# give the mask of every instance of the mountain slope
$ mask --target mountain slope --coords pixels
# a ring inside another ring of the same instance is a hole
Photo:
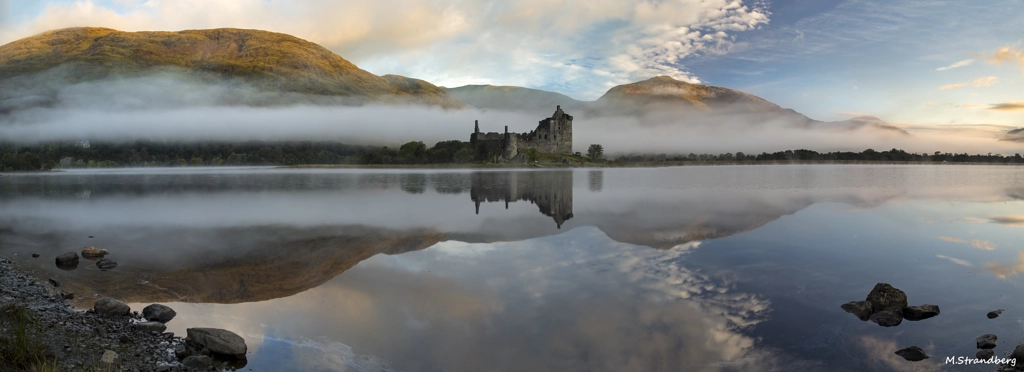
[[[285,34],[256,30],[228,29],[193,30],[173,32],[125,32],[103,28],[69,28],[47,32],[0,46],[0,80],[39,73],[61,66],[67,67],[70,83],[89,81],[116,76],[140,76],[159,69],[174,68],[204,79],[217,78],[235,79],[264,90],[315,95],[361,97],[377,100],[405,100],[449,107],[461,107],[460,103],[432,84],[419,80],[398,77],[388,78],[371,74],[319,45]],[[404,79],[416,81],[412,84]]]
[[[475,108],[508,111],[537,112],[546,112],[551,110],[553,105],[560,105],[567,111],[581,111],[586,108],[587,102],[579,101],[565,95],[558,93],[514,86],[467,85],[453,88],[442,88],[447,92],[460,101]]]
[[[1024,128],[1017,128],[1019,129],[1014,129],[1007,132],[999,141],[1005,141],[1024,142]]]
[[[595,102],[606,110],[635,113],[668,109],[696,110],[710,112],[725,110],[746,113],[777,113],[786,111],[779,106],[756,96],[726,88],[694,84],[676,80],[667,76],[661,76],[638,82],[613,87]]]

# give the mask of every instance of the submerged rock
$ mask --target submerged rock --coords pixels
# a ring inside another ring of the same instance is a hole
[[[902,291],[893,287],[887,283],[877,283],[865,300],[871,303],[874,310],[879,311],[891,308],[896,308],[901,309],[908,306],[907,298],[906,294]]]
[[[167,323],[176,316],[176,312],[168,306],[160,304],[152,304],[145,307],[142,312],[144,318],[151,321],[155,321],[163,323]]]
[[[895,354],[901,356],[906,360],[914,362],[930,358],[922,349],[917,346],[913,346],[896,351]]]
[[[31,254],[31,257],[34,258],[39,258],[40,256],[39,254],[35,253]]]
[[[929,304],[924,304],[926,305],[904,307],[902,310],[904,319],[911,321],[916,321],[930,318],[939,315],[940,311],[939,307],[937,305]]]
[[[82,257],[88,259],[98,258],[102,258],[109,253],[106,249],[100,249],[93,246],[89,246],[82,249],[81,254]]]
[[[986,334],[976,338],[977,349],[994,349],[997,345],[997,336],[993,334]]]
[[[993,350],[991,349],[981,349],[983,350],[979,350],[976,354],[976,359],[986,360],[991,359],[995,354]]]
[[[186,357],[182,362],[182,365],[191,369],[198,370],[206,370],[212,367],[213,361],[210,357],[203,355],[194,355]]]
[[[69,300],[74,299],[74,293],[70,292],[61,291],[59,292],[62,297],[63,298]]]
[[[881,326],[890,327],[899,325],[902,322],[903,316],[902,310],[897,308],[889,308],[884,310],[873,313],[869,319],[873,322]]]
[[[206,349],[213,353],[243,359],[247,351],[247,347],[243,339],[233,332],[221,329],[209,328],[188,328],[186,331],[187,335],[186,340],[187,343],[193,345],[198,349]]]
[[[95,302],[94,307],[95,312],[101,315],[108,316],[124,316],[130,314],[130,307],[124,302],[108,297],[103,297]]]
[[[164,323],[155,321],[148,321],[135,324],[133,327],[136,330],[146,332],[154,332],[161,333],[165,331],[167,327]]]
[[[847,312],[853,314],[863,321],[867,321],[870,317],[873,312],[872,304],[867,301],[851,301],[851,302],[841,305],[841,308]]]
[[[97,260],[96,265],[99,269],[104,271],[109,270],[114,268],[118,265],[117,262],[108,259],[104,259]]]
[[[987,317],[990,319],[993,319],[998,317],[1004,310],[1005,309],[998,309],[1000,310],[990,311],[991,312],[987,313]]]
[[[79,259],[77,252],[67,252],[56,257],[55,261],[57,267],[66,270],[72,270],[78,267]]]
[[[49,277],[48,281],[53,287],[57,287],[61,286],[61,282],[57,281],[56,279],[50,278]]]

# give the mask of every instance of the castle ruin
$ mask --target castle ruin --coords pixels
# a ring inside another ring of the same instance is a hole
[[[504,133],[491,132],[485,133],[480,132],[479,121],[475,122],[474,132],[470,135],[470,145],[476,150],[479,157],[496,162],[526,162],[525,152],[531,149],[541,153],[547,153],[572,155],[572,116],[565,113],[560,107],[556,105],[556,110],[552,117],[540,121],[536,129],[527,133],[510,133],[506,125]]]

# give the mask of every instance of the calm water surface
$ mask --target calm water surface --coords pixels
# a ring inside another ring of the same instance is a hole
[[[1024,259],[1024,168],[993,166],[796,165],[695,167],[640,169],[497,171],[443,170],[317,170],[213,168],[96,170],[0,176],[0,251],[42,277],[55,277],[78,295],[76,306],[87,309],[99,295],[124,299],[136,309],[158,301],[178,311],[168,330],[183,335],[186,327],[227,328],[245,337],[250,350],[247,368],[259,371],[562,371],[995,370],[991,367],[945,365],[945,356],[974,356],[974,337],[990,332],[1000,336],[996,356],[1005,356],[1024,339],[1024,306],[1020,305]],[[887,329],[845,313],[839,305],[864,298],[876,282],[887,282],[907,292],[911,305],[938,304],[940,316]],[[119,267],[102,273],[88,260],[70,272],[53,267],[53,256],[89,245],[108,249]],[[917,363],[906,362],[892,352],[911,345],[921,346],[933,358]],[[1008,311],[991,321],[984,314],[1000,307]]]

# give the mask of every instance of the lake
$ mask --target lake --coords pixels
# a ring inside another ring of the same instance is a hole
[[[89,170],[0,175],[0,252],[41,277],[55,277],[76,294],[75,306],[88,309],[99,295],[123,299],[136,311],[150,303],[164,303],[178,311],[168,330],[182,336],[188,327],[221,327],[243,335],[250,349],[247,368],[257,371],[550,371],[995,370],[994,366],[946,365],[945,357],[974,357],[976,336],[998,334],[997,356],[1005,357],[1024,340],[1024,309],[1020,300],[1024,265],[1024,167],[974,165],[741,165],[660,168],[499,170],[199,168]],[[941,315],[885,328],[845,312],[839,305],[862,300],[879,281],[906,291],[910,305],[937,304]],[[117,268],[101,272],[89,260],[69,272],[54,267],[53,256],[91,245],[109,250]],[[912,345],[922,347],[932,358],[914,364],[893,353]],[[988,320],[986,312],[1006,308],[1002,316]]]

